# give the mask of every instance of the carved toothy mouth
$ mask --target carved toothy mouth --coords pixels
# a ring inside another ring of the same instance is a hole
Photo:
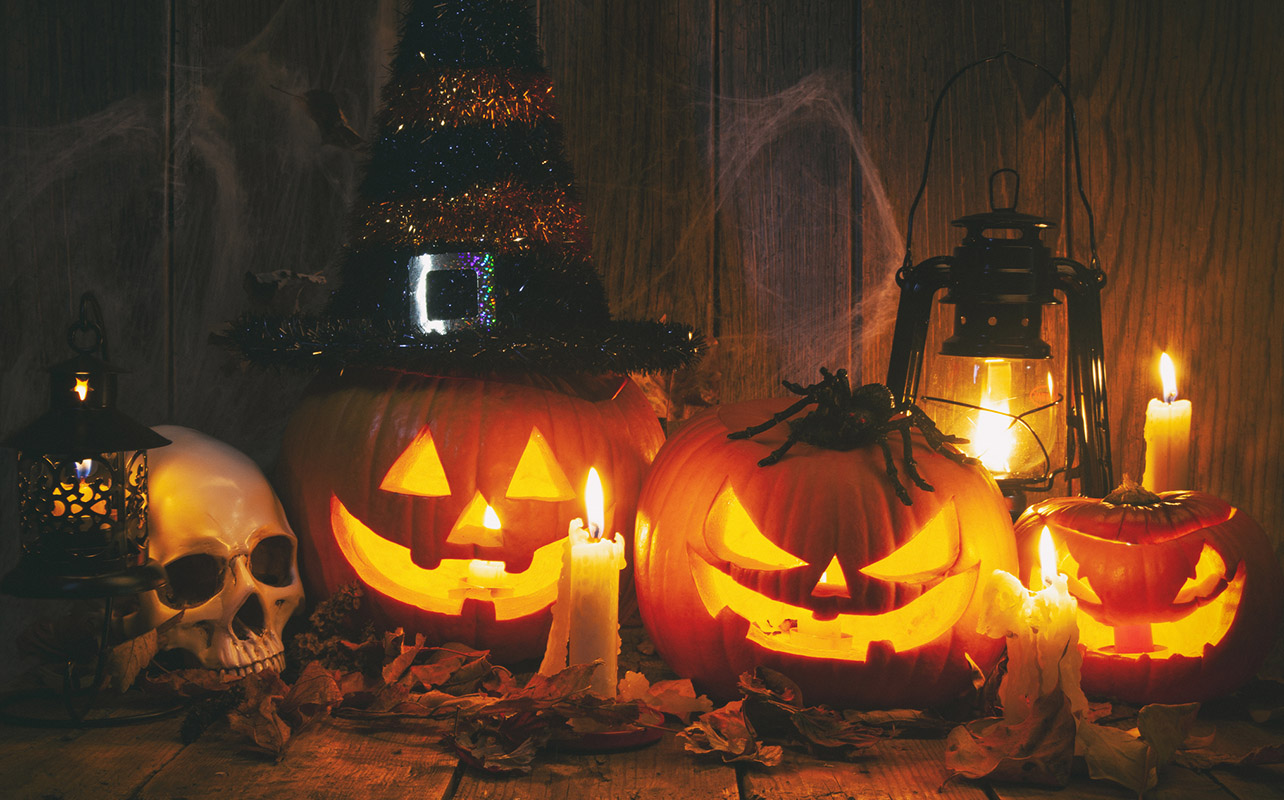
[[[421,567],[412,561],[409,548],[384,539],[355,517],[338,498],[331,495],[331,522],[336,541],[347,561],[366,585],[384,595],[433,613],[458,616],[468,599],[492,603],[496,620],[517,619],[543,610],[554,602],[562,566],[564,542],[559,539],[536,550],[527,569],[519,573],[505,572],[502,563],[472,559],[443,559],[438,567],[431,569]]]
[[[1233,626],[1244,590],[1246,578],[1244,565],[1241,563],[1232,579],[1210,600],[1197,606],[1181,619],[1145,624],[1143,638],[1154,642],[1151,647],[1132,651],[1117,646],[1118,629],[1095,618],[1091,604],[1080,602],[1077,615],[1080,642],[1090,650],[1107,655],[1139,660],[1143,656],[1156,659],[1164,659],[1177,656],[1200,657],[1205,654],[1205,649],[1219,644]]]
[[[809,657],[853,661],[866,661],[871,644],[884,641],[897,653],[925,645],[950,632],[963,615],[975,595],[980,568],[978,563],[946,577],[919,597],[897,609],[870,615],[841,613],[833,620],[816,620],[811,610],[772,599],[737,582],[733,578],[705,562],[696,552],[690,552],[697,590],[708,613],[714,618],[725,608],[749,622],[747,639],[766,649]]]

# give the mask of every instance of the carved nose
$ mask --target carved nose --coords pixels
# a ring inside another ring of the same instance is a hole
[[[815,597],[837,597],[850,599],[850,593],[846,578],[835,555],[821,576],[811,593]]]

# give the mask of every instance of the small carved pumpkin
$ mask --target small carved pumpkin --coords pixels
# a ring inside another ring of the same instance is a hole
[[[343,376],[324,378],[311,388],[290,420],[282,449],[281,496],[300,537],[300,565],[311,597],[324,597],[352,581],[364,584],[380,622],[425,634],[433,641],[452,640],[491,650],[495,658],[507,662],[540,656],[543,651],[562,563],[562,548],[570,519],[584,516],[583,488],[589,468],[596,467],[609,487],[606,528],[629,535],[642,474],[663,441],[663,432],[641,391],[624,377],[587,376],[559,379],[527,374],[492,378],[430,376],[387,370],[348,370]]]
[[[789,431],[782,423],[750,439],[728,440],[728,434],[766,420],[790,404],[790,400],[760,400],[715,408],[692,421],[664,445],[642,487],[636,529],[636,582],[642,619],[664,659],[680,675],[692,678],[703,691],[730,697],[739,674],[760,664],[785,672],[803,688],[807,701],[859,707],[922,707],[954,698],[970,684],[969,656],[986,669],[995,662],[1004,645],[975,632],[982,579],[995,569],[1015,570],[1016,556],[1010,517],[995,483],[981,466],[960,464],[932,450],[916,433],[912,450],[921,476],[936,489],[929,493],[905,481],[912,505],[899,501],[876,443],[844,452],[798,442],[775,464],[761,468],[757,463],[782,445]],[[897,439],[892,450],[900,476],[907,475]]]
[[[1037,537],[1047,524],[1057,548],[1059,567],[1078,603],[1079,640],[1086,648],[1082,671],[1083,688],[1088,694],[1113,697],[1135,704],[1197,702],[1232,691],[1255,673],[1273,645],[1284,601],[1284,578],[1265,533],[1252,518],[1217,497],[1194,491],[1151,493],[1128,481],[1104,500],[1077,497],[1049,499],[1028,508],[1015,525],[1023,575],[1031,586],[1038,580]]]

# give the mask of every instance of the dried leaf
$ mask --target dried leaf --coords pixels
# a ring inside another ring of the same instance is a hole
[[[425,647],[425,639],[423,634],[417,634],[413,645],[406,645],[400,640],[397,645],[398,650],[392,659],[386,663],[382,671],[384,682],[390,685],[398,683],[406,674],[414,660]]]
[[[1188,768],[1203,770],[1227,766],[1242,766],[1276,764],[1284,763],[1284,744],[1259,746],[1242,752],[1230,752],[1209,746],[1179,749],[1175,756],[1175,762]]]
[[[768,767],[777,766],[784,756],[781,747],[774,745],[763,745],[757,738],[753,729],[743,711],[743,699],[704,714],[679,734],[688,751],[704,754],[718,754],[725,763],[742,762],[759,763]]]
[[[1016,723],[993,717],[974,721],[953,729],[947,737],[946,766],[955,774],[974,779],[981,778],[1051,786],[1068,785],[1075,744],[1075,722],[1065,695],[1059,691],[1034,700],[1029,716]]]
[[[112,647],[108,658],[106,686],[122,694],[131,687],[139,674],[152,660],[158,651],[158,642],[157,631],[153,629]]]
[[[204,669],[187,669],[171,671],[158,675],[144,675],[140,682],[141,687],[149,692],[168,697],[199,698],[210,694],[225,692],[236,683],[224,680],[215,671]]]
[[[823,706],[800,709],[792,715],[791,720],[798,732],[810,743],[821,748],[843,750],[848,756],[868,748],[885,738],[883,733],[879,729],[846,719],[837,713]]]
[[[1138,711],[1138,726],[1135,732],[1086,722],[1081,723],[1078,735],[1091,778],[1111,781],[1137,792],[1139,797],[1158,783],[1160,769],[1172,760],[1177,748],[1187,739],[1199,709],[1199,703],[1178,705],[1150,704]]]
[[[508,699],[527,699],[539,704],[548,705],[566,700],[586,693],[589,688],[593,672],[604,663],[599,659],[587,664],[570,666],[550,676],[535,673],[526,685],[512,693]]]
[[[1157,764],[1161,766],[1170,762],[1177,749],[1187,737],[1194,723],[1200,707],[1199,702],[1179,705],[1152,704],[1142,707],[1139,712],[1137,725],[1140,738],[1147,742],[1154,751]]]
[[[929,734],[935,737],[944,737],[954,724],[930,712],[912,709],[893,709],[889,710],[864,712],[851,710],[843,710],[843,717],[852,722],[882,729],[894,736],[902,732],[912,731],[918,734]]]
[[[640,673],[628,671],[618,685],[617,692],[618,699],[626,701],[637,701],[663,714],[671,714],[687,724],[693,713],[704,713],[712,710],[712,702],[704,695],[697,696],[689,679],[659,681],[653,685]]]
[[[1138,797],[1158,783],[1157,764],[1152,760],[1153,752],[1150,746],[1138,736],[1128,731],[1085,721],[1079,725],[1078,738],[1082,746],[1091,778],[1112,781],[1137,793]]]
[[[278,712],[279,705],[289,690],[273,670],[264,670],[240,680],[245,692],[245,698],[238,707],[228,714],[232,729],[250,738],[254,749],[272,756],[278,762],[283,758],[290,742],[291,730]]]
[[[281,717],[289,722],[296,732],[319,718],[327,715],[342,702],[343,698],[335,672],[327,669],[318,662],[312,662],[306,666],[280,704],[279,712]]]
[[[494,773],[526,774],[531,771],[534,758],[538,749],[538,742],[532,738],[526,738],[514,744],[509,745],[491,731],[485,729],[473,731],[461,731],[451,736],[446,737],[446,741],[454,747],[462,760],[475,767]]]

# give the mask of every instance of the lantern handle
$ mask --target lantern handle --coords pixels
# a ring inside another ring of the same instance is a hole
[[[970,63],[956,71],[945,84],[936,98],[931,112],[923,171],[917,191],[910,207],[906,229],[906,247],[904,261],[897,273],[897,283],[903,285],[913,264],[911,251],[914,219],[919,204],[924,194],[928,180],[937,119],[944,99],[953,84],[967,72],[979,66],[1005,58],[1009,58],[1038,70],[1048,77],[1060,91],[1066,103],[1066,113],[1079,197],[1087,215],[1090,255],[1088,267],[1098,284],[1103,284],[1106,278],[1100,268],[1095,231],[1095,218],[1084,188],[1075,112],[1068,90],[1059,78],[1044,66],[1030,59],[1004,49],[993,55]],[[993,175],[991,181],[991,193],[993,189]],[[1015,208],[1015,195],[1012,202]]]
[[[102,361],[110,362],[102,312],[101,308],[93,292],[85,291],[80,298],[79,318],[69,326],[67,336],[68,343],[72,350],[84,356],[98,352]]]

